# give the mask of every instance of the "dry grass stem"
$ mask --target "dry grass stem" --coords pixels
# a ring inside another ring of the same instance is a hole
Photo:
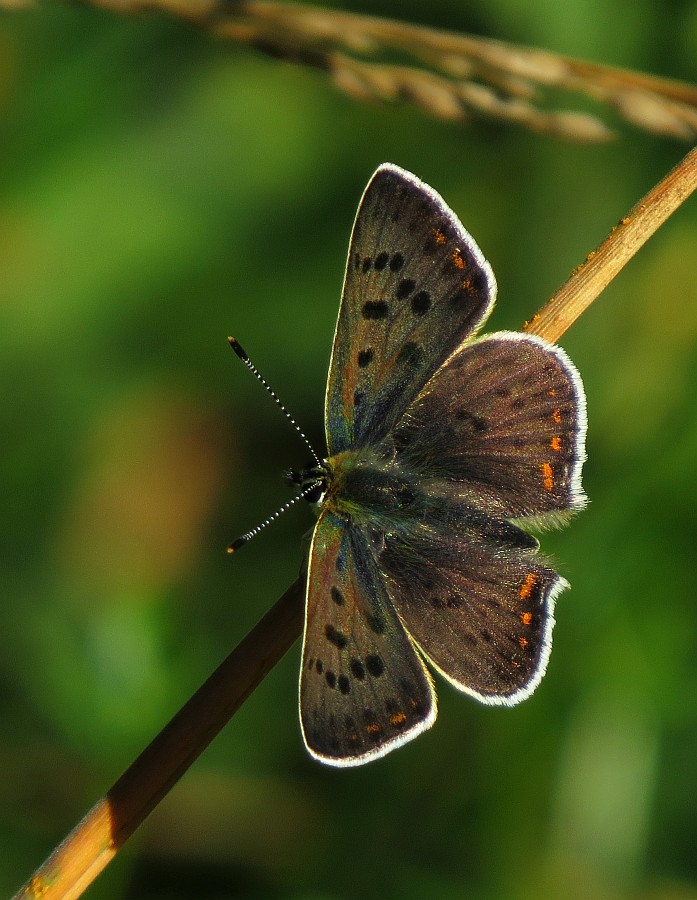
[[[545,305],[525,326],[524,330],[537,334],[555,343],[573,323],[582,314],[660,226],[685,200],[697,187],[697,148],[695,148],[670,172],[625,216],[621,219],[598,249],[589,253],[586,259],[572,274],[568,280]]]
[[[612,129],[596,115],[587,112],[547,108],[551,101],[544,95],[549,89],[583,96],[614,110],[623,120],[652,133],[688,140],[697,137],[697,87],[686,83],[563,56],[552,52],[377,17],[267,0],[81,0],[125,15],[158,10],[202,26],[221,38],[253,46],[268,54],[327,71],[338,88],[363,101],[408,101],[429,115],[450,120],[466,120],[471,113],[577,141],[602,141],[613,137]],[[17,8],[28,0],[0,0],[0,7]]]

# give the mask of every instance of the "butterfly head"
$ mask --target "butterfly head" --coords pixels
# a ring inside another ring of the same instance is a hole
[[[322,464],[318,465],[315,460],[311,460],[302,470],[290,469],[284,472],[284,481],[289,486],[297,486],[304,497],[312,506],[319,509],[324,501],[330,476],[330,471],[325,460]]]

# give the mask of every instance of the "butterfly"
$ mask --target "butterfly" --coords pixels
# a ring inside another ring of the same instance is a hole
[[[298,479],[317,502],[318,514],[309,551],[300,691],[300,719],[305,744],[312,757],[334,766],[356,766],[382,756],[431,727],[436,717],[436,696],[426,662],[460,690],[488,705],[514,705],[532,694],[544,674],[550,652],[555,600],[568,583],[537,556],[538,542],[524,527],[557,525],[587,502],[581,484],[586,428],[585,397],[580,375],[563,350],[535,336],[504,331],[476,338],[495,301],[497,282],[477,245],[439,195],[417,177],[390,163],[376,170],[361,199],[353,229],[326,390],[325,421],[328,456],[320,465],[309,466]]]

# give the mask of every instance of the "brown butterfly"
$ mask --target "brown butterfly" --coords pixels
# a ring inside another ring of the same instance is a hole
[[[413,175],[387,163],[377,169],[361,199],[353,231],[328,380],[325,417],[328,457],[299,476],[303,486],[314,486],[319,512],[310,547],[300,699],[301,728],[310,754],[335,766],[358,765],[383,755],[428,728],[436,718],[436,696],[424,659],[459,689],[486,704],[514,705],[529,696],[543,677],[550,651],[555,599],[568,583],[537,557],[538,541],[524,530],[526,525],[555,525],[586,503],[581,483],[586,427],[585,398],[581,378],[563,350],[529,334],[503,332],[475,338],[494,305],[495,277],[478,247],[439,195]]]

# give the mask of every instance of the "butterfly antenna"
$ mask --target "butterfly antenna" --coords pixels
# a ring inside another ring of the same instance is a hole
[[[232,337],[228,337],[228,342],[233,350],[264,388],[274,401],[291,424],[306,446],[309,450],[317,466],[321,466],[320,460],[305,434],[271,387],[251,361],[248,355],[236,339]],[[292,505],[296,500],[304,496],[303,492],[287,505]],[[283,508],[273,515],[272,519],[282,512]],[[261,526],[264,528],[268,521]]]
[[[253,528],[239,537],[227,547],[228,553],[235,553],[245,544],[278,518],[282,514],[299,501],[307,496],[316,489],[320,482],[315,481],[308,485],[299,493],[294,497],[285,503],[258,525]]]

